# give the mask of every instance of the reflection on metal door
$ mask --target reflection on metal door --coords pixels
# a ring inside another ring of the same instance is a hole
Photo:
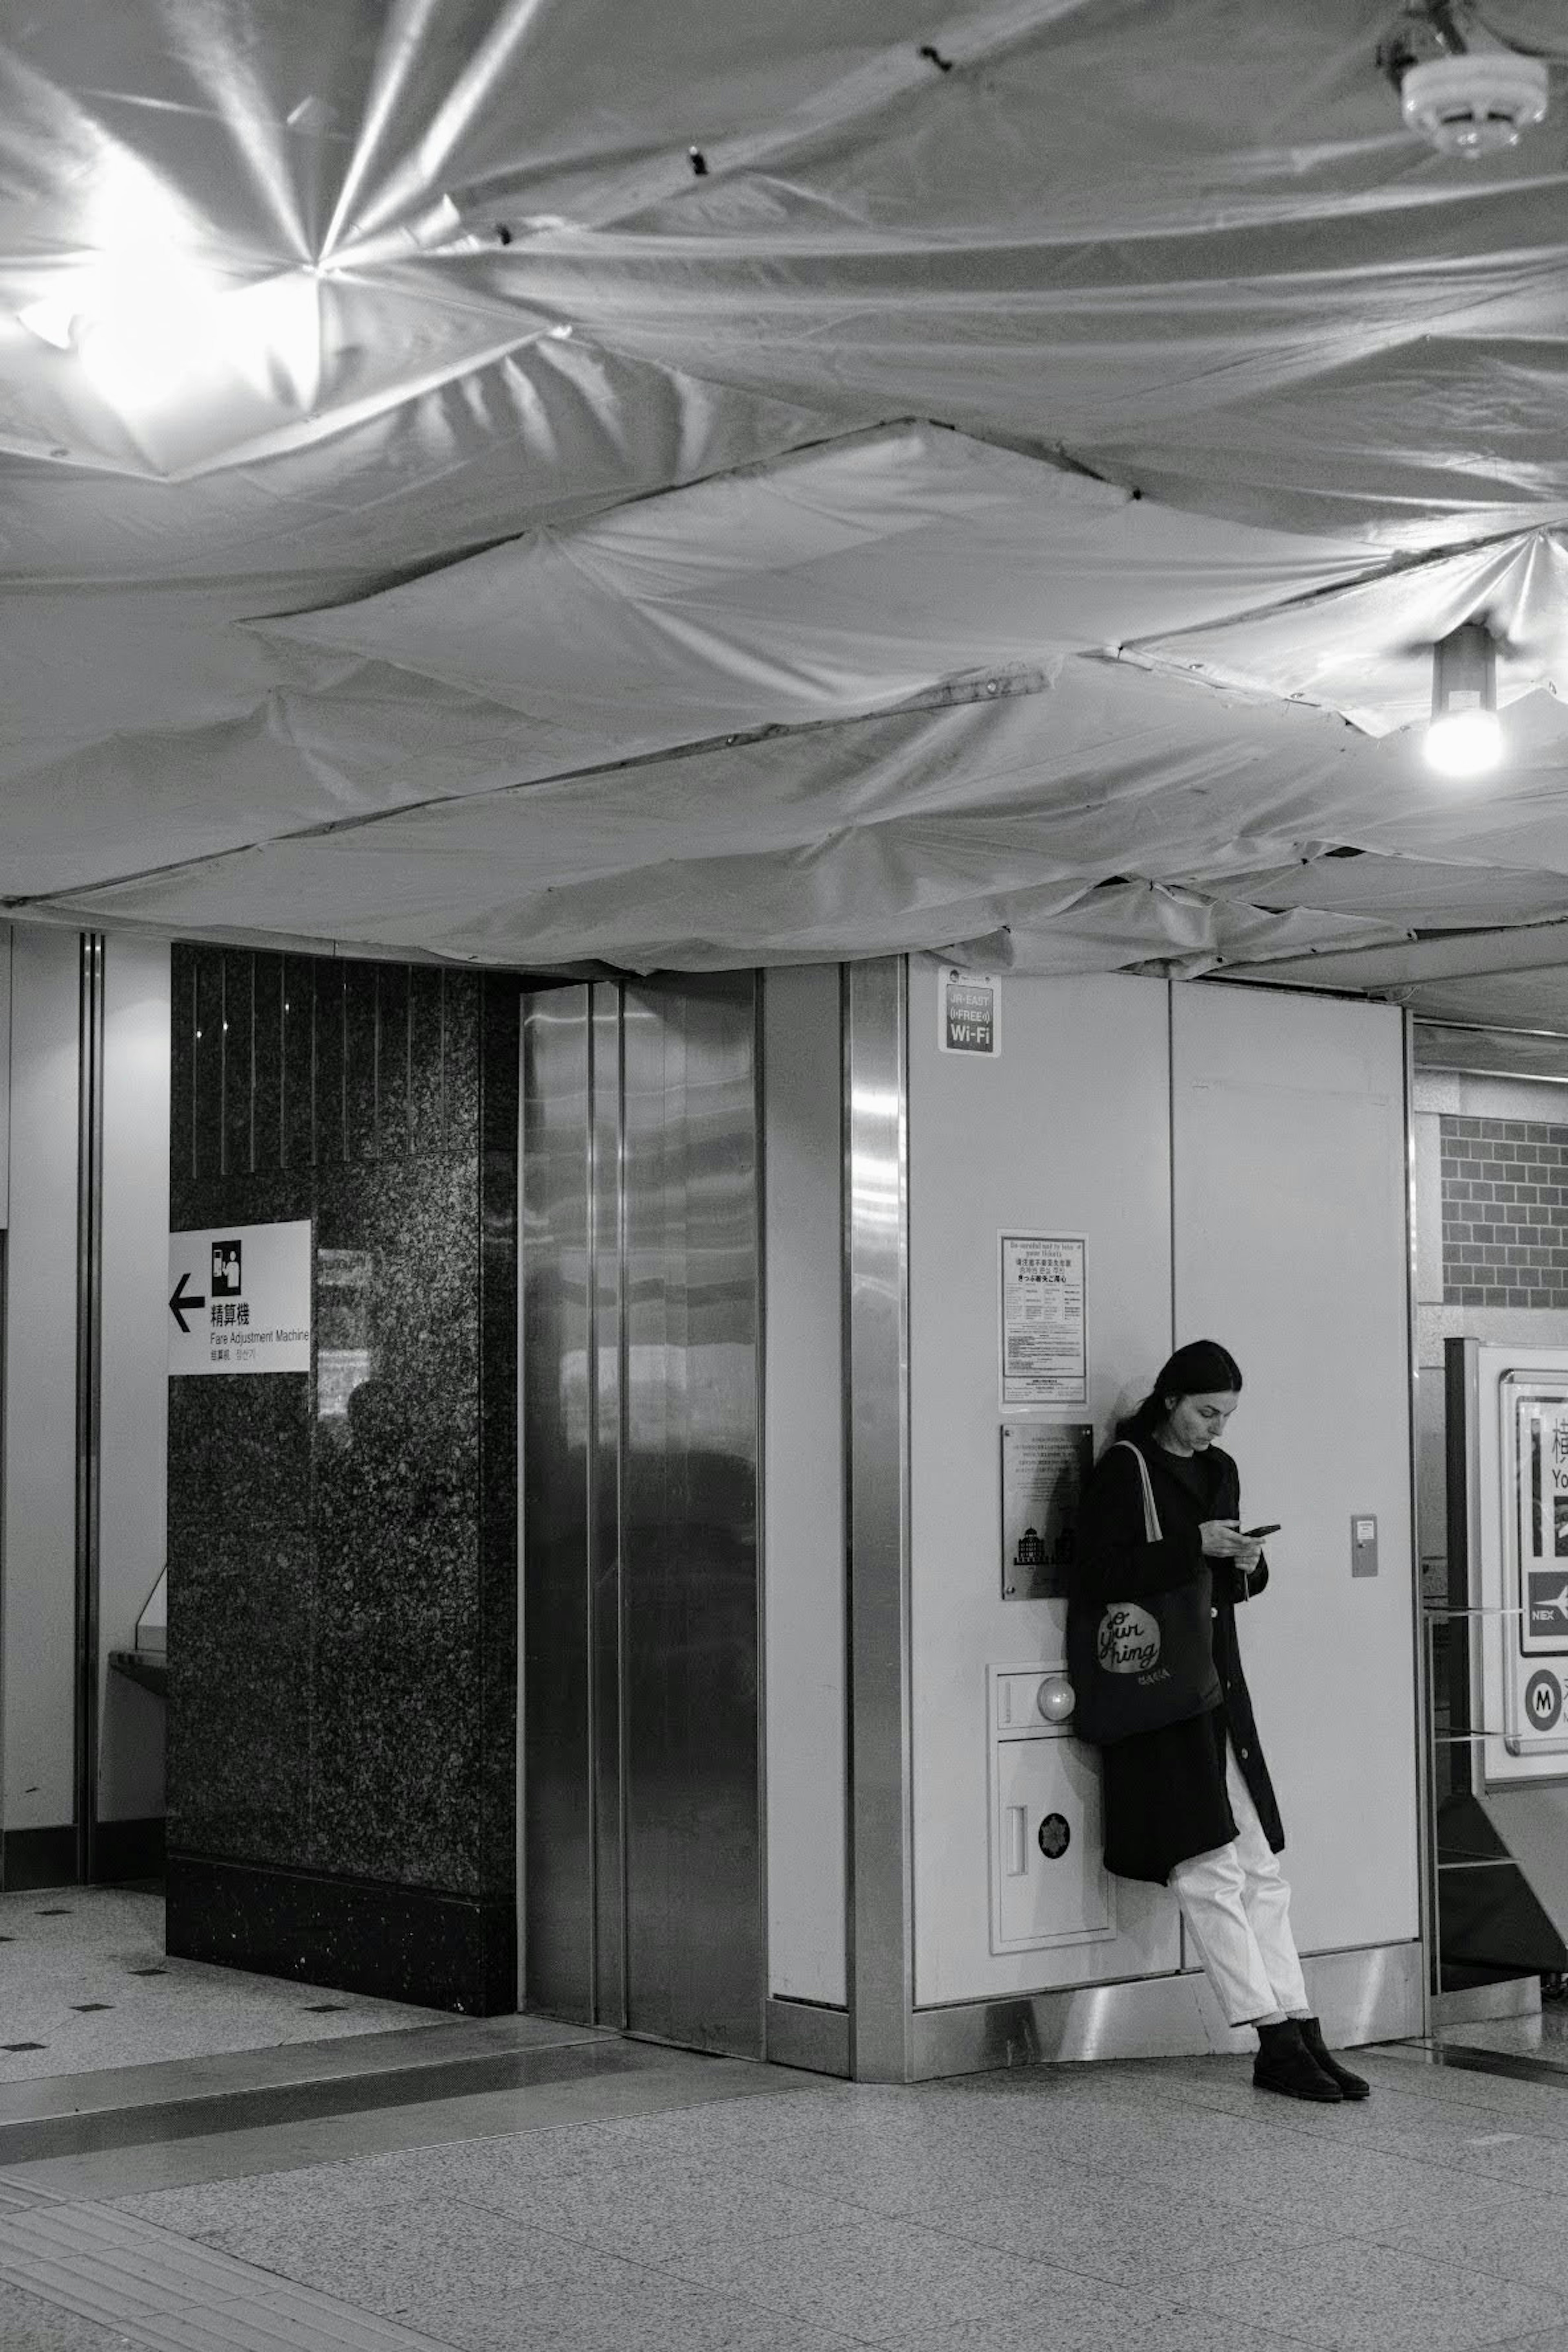
[[[530,2005],[695,2047],[761,2056],[764,1990],[759,1778],[757,1496],[758,1231],[755,990],[750,975],[544,990],[524,1000],[525,1937]]]

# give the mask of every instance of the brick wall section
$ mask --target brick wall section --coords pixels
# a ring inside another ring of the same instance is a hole
[[[1568,1308],[1568,1126],[1446,1115],[1440,1118],[1444,1302],[1462,1306]]]

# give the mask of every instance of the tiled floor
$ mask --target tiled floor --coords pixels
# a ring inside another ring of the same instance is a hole
[[[535,2018],[467,2021],[163,1959],[154,1896],[70,1890],[0,1900],[0,2036],[43,2046],[0,2055],[0,2345],[5,2352],[1568,2352],[1568,2063],[1563,2016],[1463,2030],[1468,2053],[1406,2048],[1362,2054],[1376,2090],[1367,2105],[1314,2108],[1254,2093],[1247,2061],[1224,2058],[1049,2069],[889,2090],[690,2055]]]
[[[166,1957],[162,1895],[139,1889],[68,1887],[0,1895],[0,2084],[68,2073],[454,2021],[441,2013]]]
[[[1568,2077],[1524,2080],[1433,2064],[1419,2048],[1363,2053],[1376,2091],[1365,2107],[1309,2108],[1252,2092],[1246,2062],[1222,2058],[1054,2069],[899,2089],[855,2086],[555,2031],[553,2077],[490,2087],[479,2061],[468,2095],[160,2142],[150,2113],[148,2145],[13,2163],[0,2108],[0,2340],[9,2352],[105,2352],[105,2347],[356,2347],[357,2351],[846,2352],[1285,2352],[1301,2346],[1384,2352],[1568,2352]],[[528,2020],[513,2032],[542,2044],[552,2029]]]

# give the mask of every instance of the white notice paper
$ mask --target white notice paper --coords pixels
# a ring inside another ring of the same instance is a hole
[[[311,1222],[303,1221],[208,1229],[170,1234],[169,1373],[178,1375],[310,1371],[311,1343]]]
[[[1087,1402],[1087,1363],[1085,1244],[1083,1238],[1030,1234],[1001,1235],[1001,1391],[1003,1405]]]

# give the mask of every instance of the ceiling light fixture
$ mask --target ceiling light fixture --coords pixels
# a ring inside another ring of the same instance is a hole
[[[1549,106],[1550,82],[1546,58],[1494,35],[1465,0],[1412,0],[1379,44],[1377,61],[1399,95],[1405,125],[1443,152],[1474,158],[1514,146],[1524,131],[1544,120]]]
[[[1489,772],[1500,762],[1504,743],[1496,709],[1496,645],[1490,632],[1481,622],[1467,622],[1434,645],[1432,714],[1423,746],[1427,762],[1437,773],[1453,778],[1468,778]]]

